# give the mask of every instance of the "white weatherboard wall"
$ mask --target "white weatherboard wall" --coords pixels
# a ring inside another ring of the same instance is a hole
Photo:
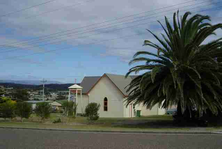
[[[154,107],[153,106],[151,110],[146,108],[146,106],[142,106],[142,110],[141,115],[143,116],[156,115],[158,114],[158,107],[156,104]]]
[[[133,105],[135,104],[132,103],[128,105],[126,109],[125,107],[125,113],[124,111],[125,117],[136,117],[137,115],[137,110],[143,111],[142,110],[142,106],[138,105],[138,104],[134,106]]]
[[[99,115],[101,117],[124,117],[124,110],[123,99],[123,95],[118,89],[111,81],[107,76],[103,76],[100,80],[89,93],[89,101],[90,103],[95,102],[99,104],[100,104]],[[107,97],[108,101],[108,111],[104,111],[104,98]]]
[[[124,117],[131,117],[130,108],[130,106],[127,106],[127,108],[124,104]]]
[[[166,114],[166,109],[162,108],[158,108],[158,115],[162,115]]]
[[[79,94],[78,97],[78,102],[77,107],[77,111],[78,115],[80,112],[81,114],[85,113],[85,109],[89,102],[89,96],[87,95],[82,95],[82,100],[81,101],[81,97]]]
[[[132,114],[130,110],[132,105],[130,105],[126,106],[126,102],[124,102],[126,99],[125,97],[123,100],[123,113],[124,111],[123,115],[124,113],[124,117],[131,117],[131,113]]]
[[[123,104],[124,108],[124,117],[135,117],[133,106],[133,104],[129,104],[126,108],[126,104],[125,103]],[[125,100],[125,99],[124,98],[124,100]]]
[[[154,106],[153,106],[151,110],[146,108],[146,106],[142,106],[142,110],[141,115],[143,116],[158,115],[164,115],[166,112],[166,110],[158,107],[160,106],[157,104]]]

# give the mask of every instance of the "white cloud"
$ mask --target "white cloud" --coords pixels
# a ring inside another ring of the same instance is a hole
[[[118,56],[121,61],[128,61],[137,50],[133,50],[136,48],[142,48],[143,40],[153,38],[144,30],[147,28],[151,28],[155,32],[160,31],[156,27],[157,23],[152,23],[158,19],[163,18],[163,15],[168,15],[172,16],[172,13],[180,9],[182,10],[192,8],[193,11],[197,11],[203,8],[209,8],[211,1],[203,1],[177,0],[175,3],[175,0],[142,0],[138,1],[118,0],[106,1],[102,0],[82,1],[64,0],[62,1],[58,0],[53,2],[18,13],[4,17],[0,17],[0,27],[1,25],[0,31],[8,28],[10,36],[5,37],[1,35],[0,40],[4,43],[13,43],[18,42],[18,44],[7,44],[7,46],[15,46],[22,49],[29,49],[37,51],[47,50],[38,47],[37,45],[53,43],[53,44],[60,43],[67,43],[72,45],[89,43],[118,38],[119,37],[130,35],[129,38],[120,38],[115,40],[100,42],[97,44],[108,48],[104,48],[104,52],[100,54],[103,56]],[[37,1],[32,0],[24,0],[20,3],[13,0],[7,0],[5,3],[1,2],[0,8],[0,13],[5,14],[37,4]],[[112,22],[108,22],[100,24],[95,24],[97,23],[139,13],[145,12],[149,11],[148,13],[144,13],[145,17],[138,18],[138,16],[130,17],[126,17],[122,23],[116,24],[117,20],[112,24]],[[40,39],[30,40],[29,42],[21,44],[22,39],[36,38],[36,37],[48,35],[62,31],[66,31],[69,30],[73,30],[68,32],[64,32],[63,36],[58,36],[58,34]],[[129,26],[135,26],[133,27],[116,31],[117,29],[126,27]],[[75,4],[76,3],[82,3],[84,4],[71,7],[67,7]],[[120,47],[124,49],[114,49],[111,47]],[[39,0],[38,3],[46,2],[43,0]],[[109,28],[101,30],[97,30],[98,29],[109,27]],[[131,49],[126,49],[126,47],[131,47]],[[123,23],[127,21],[132,23]],[[59,8],[61,10],[54,11]],[[40,16],[33,17],[38,14]],[[70,33],[70,35],[66,35],[66,33]],[[137,33],[144,33],[145,34],[139,34]]]
[[[32,46],[30,44],[26,42],[22,42],[21,40],[15,39],[14,37],[8,38],[10,37],[5,37],[1,35],[0,36],[0,42],[1,40],[0,48],[2,51],[0,51],[4,53],[4,51],[7,52],[7,49],[10,49],[10,51],[16,50],[17,49],[22,50],[26,50],[38,52],[42,52],[45,51],[44,48],[39,47],[35,47],[29,48],[27,48]],[[6,49],[4,50],[1,49]]]

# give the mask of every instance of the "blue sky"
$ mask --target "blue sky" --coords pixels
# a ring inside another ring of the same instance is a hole
[[[140,50],[148,50],[155,53],[155,50],[142,46],[144,39],[155,41],[151,35],[145,29],[149,29],[158,34],[162,31],[156,20],[162,21],[164,15],[171,18],[173,13],[179,9],[182,15],[186,11],[190,11],[194,14],[198,12],[205,15],[210,15],[212,18],[212,23],[217,23],[221,22],[222,4],[219,0],[176,0],[148,0],[141,0],[137,1],[133,0],[114,0],[110,1],[98,0],[56,0],[52,1],[46,0],[24,0],[20,2],[12,0],[0,1],[0,58],[1,64],[0,79],[25,80],[39,80],[44,78],[48,80],[59,81],[64,83],[77,81],[80,82],[84,76],[90,76],[101,75],[105,73],[126,74],[130,67],[127,63],[131,60],[134,53]],[[218,31],[216,37],[208,38],[211,40],[222,36],[222,32]]]

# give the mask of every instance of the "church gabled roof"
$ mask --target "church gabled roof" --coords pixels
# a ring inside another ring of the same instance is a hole
[[[108,77],[111,82],[117,87],[124,96],[128,96],[127,91],[126,93],[126,88],[130,83],[136,76],[130,76],[126,78],[124,77],[126,76],[122,75],[111,74],[106,73],[102,76],[97,76],[91,77],[93,76],[85,77],[84,78],[80,85],[83,87],[83,94],[85,94],[89,93],[92,88],[98,83],[100,79],[104,76]]]
[[[88,93],[91,89],[97,82],[100,78],[102,76],[87,76],[86,78],[85,76],[80,85],[81,86],[83,87],[83,91],[82,89],[83,94],[84,94]]]
[[[126,91],[126,87],[129,85],[132,80],[132,77],[127,77],[126,79],[124,75],[107,74],[106,74],[107,76],[119,90],[126,96],[128,95]]]

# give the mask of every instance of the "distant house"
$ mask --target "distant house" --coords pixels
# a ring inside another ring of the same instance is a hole
[[[32,108],[32,110],[35,110],[38,103],[46,102],[50,104],[52,109],[55,110],[59,110],[63,107],[62,106],[59,102],[53,101],[55,102],[47,101],[25,101],[30,104],[31,104]]]
[[[165,114],[166,110],[165,109],[161,109],[158,105],[154,106],[151,110],[148,110],[145,106],[141,105],[134,105],[133,103],[127,106],[125,100],[128,96],[127,92],[126,91],[126,87],[131,81],[135,76],[132,76],[127,78],[123,75],[107,74],[102,75],[104,76],[94,76],[84,77],[80,85],[83,89],[82,90],[82,100],[78,102],[77,109],[77,113],[84,113],[86,106],[90,103],[94,102],[100,104],[100,108],[99,113],[100,117],[134,117],[138,115],[139,113],[141,116],[156,115],[161,115]],[[78,99],[81,99],[80,94],[78,91]]]
[[[56,110],[60,110],[62,108],[62,104],[58,103],[60,102],[53,101],[55,102],[51,102],[50,104],[52,107],[52,109]]]
[[[47,101],[25,101],[30,104],[31,104],[32,108],[32,110],[35,110],[36,109],[36,105],[39,103],[46,102],[51,103]]]

